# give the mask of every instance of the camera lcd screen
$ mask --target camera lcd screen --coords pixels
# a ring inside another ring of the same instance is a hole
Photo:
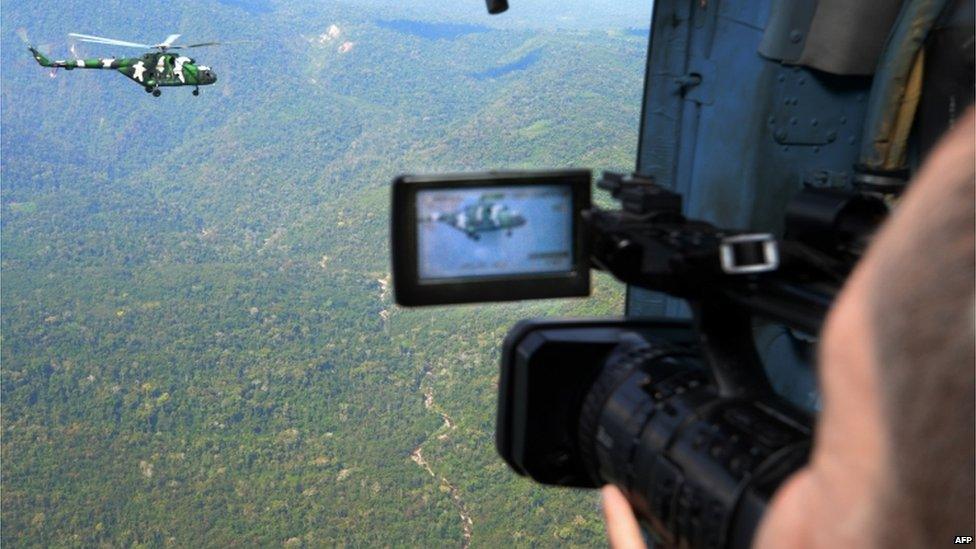
[[[407,306],[549,298],[588,295],[590,279],[587,247],[582,225],[582,211],[590,207],[591,172],[582,170],[506,172],[422,176],[406,175],[394,179],[392,198],[391,236],[394,295],[398,304]]]
[[[573,270],[573,221],[572,188],[568,185],[523,186],[425,190],[417,193],[416,206],[418,257],[418,275],[420,282],[437,281],[442,279],[505,276],[538,273],[567,272]]]

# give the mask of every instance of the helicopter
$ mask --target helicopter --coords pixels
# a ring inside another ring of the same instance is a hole
[[[116,70],[144,88],[146,92],[158,98],[161,94],[160,87],[177,86],[193,86],[193,95],[199,95],[199,86],[214,84],[217,80],[216,74],[210,67],[196,64],[195,59],[176,53],[169,53],[169,50],[193,48],[226,44],[219,42],[208,42],[185,45],[176,45],[175,41],[182,35],[172,33],[163,42],[156,44],[143,44],[83,34],[69,33],[71,37],[80,41],[107,45],[158,50],[146,53],[140,57],[72,59],[52,61],[31,44],[28,48],[40,66],[69,70],[78,68]]]

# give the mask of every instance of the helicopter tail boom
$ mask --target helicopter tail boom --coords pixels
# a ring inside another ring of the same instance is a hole
[[[38,64],[44,67],[59,68],[70,70],[77,68],[96,69],[120,69],[131,65],[134,60],[125,58],[120,59],[112,58],[100,58],[78,59],[56,60],[53,61],[32,46],[28,47]]]

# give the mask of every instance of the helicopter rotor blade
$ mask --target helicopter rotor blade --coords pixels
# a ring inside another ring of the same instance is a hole
[[[179,34],[171,34],[161,43],[154,46],[154,47],[158,47],[166,49],[170,48],[175,40],[182,36]]]
[[[177,47],[188,48],[205,47],[212,46],[235,45],[253,43],[254,41],[244,40],[245,41],[216,42],[218,41],[199,43],[182,46],[175,46]]]
[[[155,46],[131,42],[96,36],[73,33],[69,33],[70,36],[81,41],[106,45],[113,45],[127,47],[141,48],[145,49],[152,48]]]

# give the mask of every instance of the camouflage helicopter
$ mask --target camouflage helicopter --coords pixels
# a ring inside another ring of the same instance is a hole
[[[68,34],[79,41],[107,45],[150,49],[154,48],[159,51],[146,53],[140,57],[122,58],[90,58],[86,59],[50,60],[34,47],[27,46],[40,66],[58,69],[72,70],[76,68],[116,70],[144,88],[146,92],[156,97],[161,95],[160,87],[175,86],[193,86],[193,95],[199,95],[199,86],[214,84],[218,78],[210,67],[196,64],[195,59],[175,53],[168,53],[168,50],[220,45],[220,42],[208,42],[186,45],[173,45],[180,35],[172,34],[159,44],[143,44],[95,36],[73,33]]]
[[[469,238],[476,241],[480,239],[480,233],[505,230],[507,236],[511,237],[513,229],[526,224],[526,219],[520,213],[510,210],[507,206],[494,202],[494,196],[484,196],[479,202],[462,208],[456,212],[448,213],[433,213],[421,221],[436,222],[441,222],[464,233]]]

